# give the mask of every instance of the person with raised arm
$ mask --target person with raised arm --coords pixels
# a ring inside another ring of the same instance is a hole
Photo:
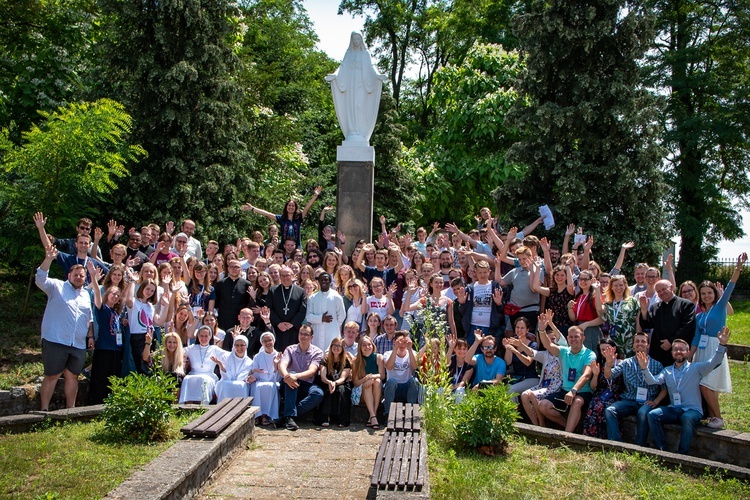
[[[576,298],[568,303],[568,309],[569,319],[579,326],[584,333],[586,346],[590,351],[597,352],[600,339],[602,338],[602,332],[600,326],[604,322],[600,315],[602,308],[601,290],[591,271],[587,270],[583,270],[579,275],[579,282],[580,292]]]
[[[525,344],[519,343],[517,348],[529,355],[538,362],[542,363],[541,376],[539,384],[521,393],[521,402],[526,413],[533,425],[545,426],[544,418],[539,409],[539,402],[548,395],[557,391],[562,387],[561,367],[559,358],[553,355],[547,350],[536,350]],[[538,321],[538,329],[537,336],[547,336],[550,343],[565,345],[564,337],[553,321],[554,313],[549,309],[544,313],[540,314]],[[550,329],[547,331],[548,325]]]
[[[295,200],[291,199],[287,201],[282,214],[274,214],[256,207],[249,203],[246,203],[241,206],[242,211],[249,211],[260,214],[277,223],[281,226],[280,241],[291,237],[295,242],[297,247],[301,247],[301,228],[303,220],[307,215],[310,209],[322,192],[322,186],[316,186],[314,193],[302,211],[299,210],[299,206]]]
[[[41,411],[47,411],[58,379],[63,375],[66,407],[74,408],[78,389],[78,376],[85,366],[87,348],[94,349],[93,320],[91,299],[87,290],[83,289],[87,271],[79,264],[71,266],[66,281],[49,278],[48,273],[52,261],[58,258],[58,251],[48,242],[44,260],[37,270],[35,280],[36,284],[48,297],[41,326],[42,362],[44,369],[44,378],[40,389]]]
[[[718,335],[722,328],[726,326],[727,310],[727,305],[747,258],[747,254],[743,252],[737,259],[737,265],[722,295],[716,284],[706,281],[700,284],[699,289],[700,303],[702,311],[696,315],[696,331],[692,342],[690,351],[691,359],[695,362],[701,362],[709,360],[717,348],[718,342]],[[700,389],[707,406],[709,419],[708,428],[724,428],[724,421],[721,416],[719,404],[719,392],[732,393],[732,388],[729,367],[725,356],[722,363],[710,373],[703,377],[700,383]]]
[[[385,414],[389,415],[390,405],[395,401],[410,403],[418,403],[420,384],[416,377],[417,369],[417,354],[414,350],[412,341],[406,331],[400,330],[395,332],[394,343],[394,349],[383,354],[383,359],[387,376],[383,389]]]
[[[474,342],[470,347],[466,354],[466,360],[469,365],[473,366],[475,373],[472,388],[475,390],[485,385],[496,385],[502,382],[506,372],[507,366],[505,362],[502,358],[496,356],[497,344],[494,336],[490,335],[483,335],[480,329],[474,330]],[[475,354],[479,347],[481,353]]]
[[[480,331],[483,336],[491,335],[497,338],[501,335],[504,317],[502,311],[502,297],[503,293],[499,283],[495,281],[490,281],[490,265],[484,261],[475,262],[476,281],[462,289],[458,290],[457,300],[459,304],[459,310],[463,316],[462,323],[467,343],[473,346],[475,331]]]
[[[596,360],[596,354],[584,346],[584,331],[578,326],[571,326],[568,331],[567,346],[559,346],[552,343],[546,335],[539,336],[544,346],[551,354],[559,357],[563,379],[562,389],[554,393],[548,394],[539,404],[539,411],[545,419],[549,420],[561,426],[568,432],[574,432],[592,397],[590,382],[592,375],[591,363]]]
[[[610,380],[622,375],[625,388],[619,401],[615,401],[605,409],[605,417],[607,432],[607,439],[617,441],[622,439],[619,421],[625,416],[636,415],[637,423],[636,444],[640,446],[646,446],[649,426],[648,421],[648,413],[656,408],[667,395],[666,389],[656,385],[648,385],[640,369],[637,358],[633,355],[617,363],[615,348],[604,348],[603,353],[605,360],[603,371],[604,377]],[[633,350],[636,354],[642,352],[647,354],[649,346],[648,334],[639,331],[633,337]],[[658,361],[649,357],[647,365],[652,373],[660,373],[664,367]]]
[[[645,352],[637,352],[637,360],[646,382],[650,385],[666,385],[670,399],[670,404],[652,410],[648,415],[649,428],[655,445],[659,450],[667,451],[663,424],[678,423],[682,426],[677,453],[688,454],[695,427],[700,421],[703,415],[700,388],[701,379],[707,375],[724,361],[726,354],[726,345],[731,333],[727,327],[723,327],[717,337],[718,345],[710,361],[690,363],[689,359],[689,343],[680,338],[675,338],[671,343],[671,354],[673,358],[673,364],[664,368],[656,377],[650,371],[648,365],[648,357]]]

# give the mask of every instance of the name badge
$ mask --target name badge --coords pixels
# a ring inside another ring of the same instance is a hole
[[[637,390],[636,397],[636,401],[640,403],[645,403],[647,400],[648,389],[645,387],[638,387]]]
[[[574,382],[578,380],[577,373],[577,369],[573,368],[569,368],[568,373],[568,381]]]
[[[546,388],[549,387],[550,383],[551,383],[551,379],[546,379],[542,382],[541,386],[542,388]]]
[[[700,338],[698,347],[702,349],[705,349],[707,346],[708,339],[708,335],[707,334],[703,334]]]
[[[681,406],[681,397],[679,393],[677,392],[673,394],[673,402],[674,406]]]
[[[119,331],[116,335],[116,344],[119,348],[120,347],[123,345],[122,337],[122,333],[119,333]]]

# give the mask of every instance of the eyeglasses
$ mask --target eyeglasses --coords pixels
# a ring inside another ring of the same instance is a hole
[[[486,346],[481,346],[481,349],[487,351],[487,350],[491,350],[495,349],[495,346],[493,345],[484,345]]]
[[[91,229],[91,227],[89,226],[78,226],[78,229],[82,231],[90,231]]]
[[[341,349],[342,347],[341,345],[337,344],[331,346],[332,349]]]
[[[310,333],[304,332],[300,332],[299,331],[298,336],[303,337],[309,337],[314,336]]]
[[[591,278],[583,277],[579,277],[579,281],[590,281],[593,279]]]

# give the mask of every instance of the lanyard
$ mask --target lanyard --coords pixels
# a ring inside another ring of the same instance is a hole
[[[702,327],[700,323],[699,324],[699,329],[701,330],[702,334],[707,334],[707,323],[708,317],[715,305],[716,304],[712,305],[710,309],[703,314],[702,320]]]
[[[616,323],[624,300],[621,300],[617,302],[617,307],[615,310],[613,304],[613,318],[612,323]]]
[[[683,368],[679,370],[680,372],[680,376],[679,381],[676,376],[677,371],[678,371],[676,367],[673,367],[673,374],[672,372],[674,383],[675,381],[675,392],[679,393],[679,387],[684,376],[686,368],[686,365],[683,365]]]
[[[579,303],[577,309],[576,314],[576,318],[578,319],[580,315],[581,310],[584,304],[587,300],[590,294],[590,293],[591,292],[587,293]]]
[[[454,375],[454,385],[456,385],[461,382],[461,377],[464,371],[466,365],[466,361],[461,365],[460,372],[457,367],[457,371]]]

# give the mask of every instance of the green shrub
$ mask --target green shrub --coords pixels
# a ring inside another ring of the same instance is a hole
[[[497,449],[504,450],[508,440],[515,430],[514,423],[518,418],[517,404],[512,400],[506,384],[500,384],[487,387],[478,391],[468,391],[462,403],[455,406],[452,417],[457,441],[459,445],[470,448],[491,447]]]
[[[110,377],[112,392],[105,401],[105,407],[102,414],[107,432],[114,441],[140,443],[168,439],[170,419],[175,415],[172,405],[175,401],[176,382],[175,378],[159,373],[151,377],[138,374],[131,374],[124,378]]]

